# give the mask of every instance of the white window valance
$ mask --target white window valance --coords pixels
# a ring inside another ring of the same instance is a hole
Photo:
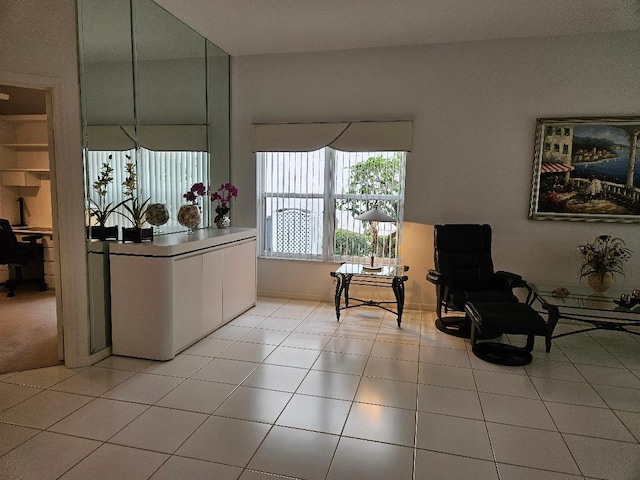
[[[158,151],[207,151],[207,132],[206,125],[139,125],[137,131],[138,145],[149,150]],[[87,129],[88,143],[88,149],[95,151],[121,151],[135,148],[135,134],[133,125],[89,125]]]
[[[253,152],[310,152],[325,147],[347,152],[370,151],[411,151],[412,139],[412,121],[367,122],[304,123],[251,124],[251,146]]]

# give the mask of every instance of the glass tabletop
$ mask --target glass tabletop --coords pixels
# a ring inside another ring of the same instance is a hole
[[[564,287],[557,284],[528,283],[538,295],[541,298],[547,303],[554,306],[572,309],[597,310],[615,312],[640,314],[640,301],[636,300],[629,304],[624,304],[621,300],[621,295],[626,295],[631,299],[631,289],[619,287],[615,287],[602,293],[596,293],[587,285],[572,285]],[[560,289],[566,288],[565,293]]]
[[[370,276],[375,277],[402,277],[408,268],[401,266],[393,266],[385,265],[380,267],[380,270],[370,270],[368,266],[369,265],[359,264],[343,263],[336,271],[337,274]]]

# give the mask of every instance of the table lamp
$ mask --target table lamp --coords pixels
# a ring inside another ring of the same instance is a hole
[[[370,255],[371,261],[370,266],[365,266],[364,271],[380,271],[383,266],[374,266],[374,261],[378,236],[378,231],[377,226],[378,222],[395,222],[394,218],[376,208],[374,208],[355,217],[356,220],[367,221],[371,223],[371,236],[372,234]]]

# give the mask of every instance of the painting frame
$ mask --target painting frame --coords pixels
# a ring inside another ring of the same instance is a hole
[[[640,223],[640,116],[621,116],[617,117],[575,117],[537,118],[536,125],[533,170],[529,211],[529,220],[557,220],[599,222]]]

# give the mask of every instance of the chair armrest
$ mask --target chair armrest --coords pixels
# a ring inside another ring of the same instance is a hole
[[[523,278],[519,275],[511,272],[502,271],[498,271],[494,274],[497,280],[505,283],[511,288],[519,287],[523,287],[526,283]]]
[[[426,279],[430,282],[436,285],[440,285],[444,284],[444,278],[443,280],[442,275],[439,271],[432,269],[430,269],[426,275]]]

